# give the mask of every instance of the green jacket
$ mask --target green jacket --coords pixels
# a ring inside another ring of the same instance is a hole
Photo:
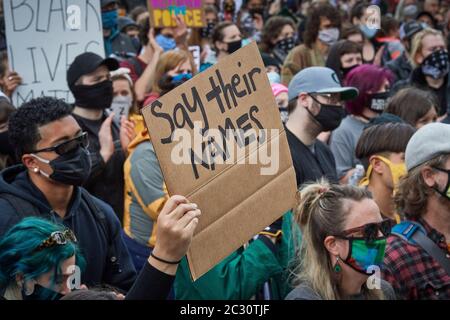
[[[293,289],[288,283],[288,264],[294,254],[294,245],[292,227],[292,214],[289,210],[283,217],[282,229],[283,233],[280,243],[276,245],[275,253],[260,239],[251,242],[245,249],[242,247],[229,256],[196,281],[192,282],[186,258],[184,258],[178,269],[174,285],[176,299],[187,300],[246,300],[250,299],[263,288],[265,281],[270,283],[272,299],[282,299]],[[300,242],[299,228],[295,228],[296,240]]]

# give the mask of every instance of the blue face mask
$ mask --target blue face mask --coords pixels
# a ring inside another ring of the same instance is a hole
[[[368,27],[367,25],[360,25],[360,29],[363,33],[366,38],[369,39],[373,38],[376,34],[378,30],[378,29],[373,28],[373,29]]]
[[[118,15],[117,10],[109,10],[111,11],[102,12],[102,21],[103,29],[110,29],[108,30],[115,28],[117,25]]]
[[[192,78],[192,74],[190,73],[181,73],[183,74],[178,74],[172,77],[172,82],[175,83],[182,83],[191,79]]]
[[[272,84],[281,83],[281,79],[280,74],[276,73],[278,72],[270,71],[272,72],[268,72],[267,75],[269,79],[270,84]]]
[[[164,51],[168,51],[176,48],[176,43],[174,39],[172,38],[170,38],[161,34],[158,34],[155,39],[158,44],[162,47]]]

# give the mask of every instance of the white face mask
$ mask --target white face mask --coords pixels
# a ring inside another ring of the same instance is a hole
[[[276,72],[274,71],[270,71],[272,72],[268,72],[267,74],[270,84],[274,84],[279,83],[277,84],[281,83],[281,79],[280,75]]]
[[[318,38],[321,41],[326,44],[330,46],[337,42],[337,41],[339,38],[339,29],[337,28],[330,28],[326,29],[319,31]]]
[[[112,102],[111,104],[110,111],[115,113],[115,117],[120,118],[123,114],[123,116],[128,117],[129,111],[132,105],[132,97],[130,96],[123,96],[119,95],[119,96],[114,97]]]

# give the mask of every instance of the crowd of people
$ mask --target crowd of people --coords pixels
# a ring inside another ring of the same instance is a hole
[[[174,16],[175,27],[155,28],[151,25],[146,0],[100,0],[105,58],[91,52],[82,53],[69,63],[66,78],[74,103],[50,97],[33,98],[19,106],[12,105],[11,95],[23,81],[19,73],[9,69],[5,31],[0,31],[0,127],[0,300],[222,299],[260,300],[389,299],[450,299],[450,21],[450,2],[445,0],[294,0],[204,0],[205,23],[203,28],[189,29],[181,16]],[[158,158],[139,110],[253,41],[258,44],[286,136],[297,180],[298,196],[296,205],[226,258],[197,280],[192,281],[186,255],[203,212],[183,195],[168,195]],[[189,49],[192,45],[200,47],[200,61],[195,61]],[[372,5],[379,9],[379,26],[373,26]],[[115,114],[115,106],[125,106],[127,113]]]

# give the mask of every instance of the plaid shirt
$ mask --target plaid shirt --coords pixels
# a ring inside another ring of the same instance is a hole
[[[432,258],[426,251],[419,246],[408,243],[405,240],[393,235],[388,238],[388,243],[384,263],[384,279],[390,282],[396,292],[397,298],[402,299],[450,299],[450,277],[439,263]],[[429,238],[439,246],[446,254],[450,260],[450,250],[443,235],[436,230],[432,228],[421,218],[416,221],[421,224],[425,229]]]

